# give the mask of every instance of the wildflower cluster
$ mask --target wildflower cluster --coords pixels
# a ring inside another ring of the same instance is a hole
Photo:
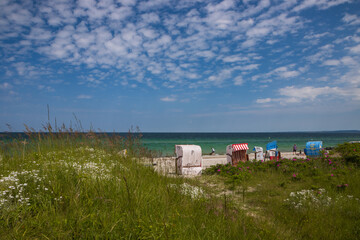
[[[26,170],[19,172],[13,171],[7,176],[2,176],[0,179],[0,209],[7,205],[12,204],[27,205],[31,205],[31,201],[35,196],[41,192],[46,191],[53,192],[49,188],[50,181],[46,181],[45,176],[39,176],[39,170],[25,171]]]
[[[309,207],[314,207],[329,206],[332,202],[332,198],[326,195],[326,190],[322,188],[321,188],[317,190],[303,190],[295,192],[291,192],[288,198],[284,200],[285,204],[291,208],[299,209]]]
[[[203,189],[199,187],[190,185],[191,184],[184,183],[180,185],[174,184],[170,184],[170,188],[171,187],[180,191],[180,193],[184,195],[189,196],[193,199],[199,199],[204,197],[205,195]]]
[[[60,155],[62,159],[55,161],[49,161],[48,164],[53,165],[61,165],[65,167],[65,171],[68,171],[68,167],[74,169],[77,173],[86,175],[92,178],[107,179],[111,179],[111,171],[114,167],[121,168],[121,170],[127,171],[127,168],[117,162],[111,160],[112,155],[107,153],[101,149],[96,149],[88,147],[80,147],[75,149],[75,151],[67,150],[69,151],[50,152],[45,156],[54,160],[53,156],[57,157],[58,159]]]

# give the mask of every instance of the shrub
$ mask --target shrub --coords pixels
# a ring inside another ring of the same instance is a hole
[[[344,144],[340,144],[336,147],[336,151],[340,153],[346,162],[350,162],[360,165],[360,143],[342,143]]]

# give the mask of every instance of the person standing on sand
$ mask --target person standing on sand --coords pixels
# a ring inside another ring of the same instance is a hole
[[[215,153],[215,149],[213,148],[211,149],[212,153],[211,151],[210,155],[214,155]]]
[[[294,144],[293,149],[293,154],[297,155],[296,154],[297,148],[296,144]]]

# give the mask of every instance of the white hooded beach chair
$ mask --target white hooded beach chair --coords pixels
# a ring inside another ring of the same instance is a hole
[[[176,159],[176,170],[177,174],[184,175],[200,175],[202,171],[202,151],[200,146],[196,145],[175,145]]]
[[[255,150],[255,160],[259,161],[263,161],[264,160],[264,156],[263,149],[262,147],[255,146],[253,150],[254,152]]]

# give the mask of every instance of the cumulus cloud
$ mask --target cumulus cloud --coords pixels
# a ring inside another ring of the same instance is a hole
[[[160,98],[161,101],[166,102],[173,102],[177,100],[175,96],[168,96],[166,97]]]
[[[341,19],[346,23],[352,25],[356,25],[360,24],[360,17],[356,15],[346,13],[344,17]]]
[[[345,56],[338,60],[336,59],[332,59],[326,60],[323,64],[323,65],[328,66],[335,66],[344,65],[348,66],[355,65],[358,63],[351,57],[349,56]]]
[[[35,5],[28,1],[1,1],[0,39],[2,39],[2,47],[8,56],[21,55],[25,52],[39,54],[51,61],[64,62],[78,68],[111,70],[115,78],[121,76],[128,86],[143,84],[152,88],[163,87],[187,86],[192,87],[208,86],[241,85],[243,81],[239,74],[249,74],[262,67],[260,54],[256,54],[260,48],[265,48],[263,43],[274,44],[281,42],[289,35],[294,34],[304,26],[306,19],[297,12],[312,7],[324,9],[346,2],[341,0],[301,1],[292,0],[272,3],[268,0],[238,2],[233,0],[209,1],[189,1],[152,0],[146,1],[126,0],[86,1],[61,0],[57,1],[41,1]],[[319,52],[309,57],[311,62],[322,61],[325,67],[332,63],[331,50],[319,47]],[[274,71],[264,77],[275,76],[287,79],[299,76],[303,72],[293,67]],[[18,75],[25,76],[36,72],[30,65],[18,64],[15,68]],[[88,76],[79,83],[96,86],[106,83],[105,78],[101,79],[92,76]],[[345,14],[341,21],[347,24],[355,25],[359,18],[355,15]],[[310,33],[305,40],[312,40],[326,37],[328,33]],[[358,60],[353,57],[336,60],[345,65],[350,65]],[[359,54],[358,45],[348,49],[353,54]],[[278,68],[280,63],[268,68]],[[11,72],[6,68],[4,72]]]
[[[273,100],[270,98],[265,98],[261,99],[257,99],[256,102],[257,103],[262,104],[269,103]]]
[[[282,66],[275,69],[267,74],[267,76],[277,75],[278,76],[282,78],[292,78],[300,75],[300,71],[291,69],[292,67],[293,69],[293,65],[288,65],[290,66]]]
[[[314,100],[320,96],[335,94],[339,94],[341,90],[337,87],[327,87],[329,86],[323,87],[314,87],[310,86],[299,88],[298,88],[294,86],[288,86],[290,87],[286,87],[279,89],[279,94],[288,98],[288,101],[299,102],[305,99],[313,101]]]
[[[10,83],[6,82],[2,83],[0,83],[0,89],[3,90],[11,89],[12,87],[12,85]]]
[[[237,76],[234,80],[234,84],[235,86],[239,86],[243,85],[243,81],[244,83],[242,76]]]
[[[296,31],[298,29],[302,27],[302,23],[298,16],[293,16],[289,17],[287,13],[282,13],[274,17],[263,19],[257,23],[246,32],[247,39],[241,44],[244,48],[253,46],[259,41],[270,35],[271,36],[276,36],[283,35],[288,32]]]
[[[209,12],[213,12],[223,10],[221,11],[227,10],[235,6],[234,0],[223,0],[223,1],[217,4],[209,3],[206,7],[206,8]]]
[[[316,7],[320,8],[321,9],[325,9],[345,3],[353,1],[351,0],[305,0],[300,3],[300,4],[293,8],[293,11],[298,12],[296,11],[301,11],[309,8]]]
[[[258,69],[259,65],[260,64],[248,64],[250,65],[240,66],[239,69],[243,71],[248,71]]]
[[[78,99],[90,99],[93,97],[90,95],[80,94],[82,95],[78,95],[77,98]]]
[[[324,100],[326,98],[327,100],[331,99],[340,98],[351,100],[360,101],[359,92],[360,92],[360,88],[356,87],[355,88],[347,87],[339,88],[341,87],[328,87],[330,86],[320,87],[308,86],[302,87],[289,86],[278,89],[278,94],[281,96],[278,98],[273,98],[257,99],[256,103],[262,104],[275,103],[283,105],[297,104],[309,102],[313,102],[318,99]]]
[[[338,60],[332,59],[330,60],[326,60],[323,64],[323,65],[328,66],[337,66],[341,64],[342,63]]]
[[[351,49],[349,49],[351,53],[356,54],[360,54],[360,44],[359,44],[355,46],[350,48]]]
[[[240,55],[229,55],[231,56],[227,56],[222,59],[225,62],[239,62],[248,60],[248,58]]]
[[[138,9],[142,11],[146,11],[157,8],[158,9],[162,7],[167,6],[171,4],[170,0],[151,0],[147,1],[143,1],[139,3]]]
[[[43,90],[49,92],[53,92],[56,90],[54,88],[50,86],[46,86],[41,84],[42,85],[38,85],[38,89],[41,90]]]

